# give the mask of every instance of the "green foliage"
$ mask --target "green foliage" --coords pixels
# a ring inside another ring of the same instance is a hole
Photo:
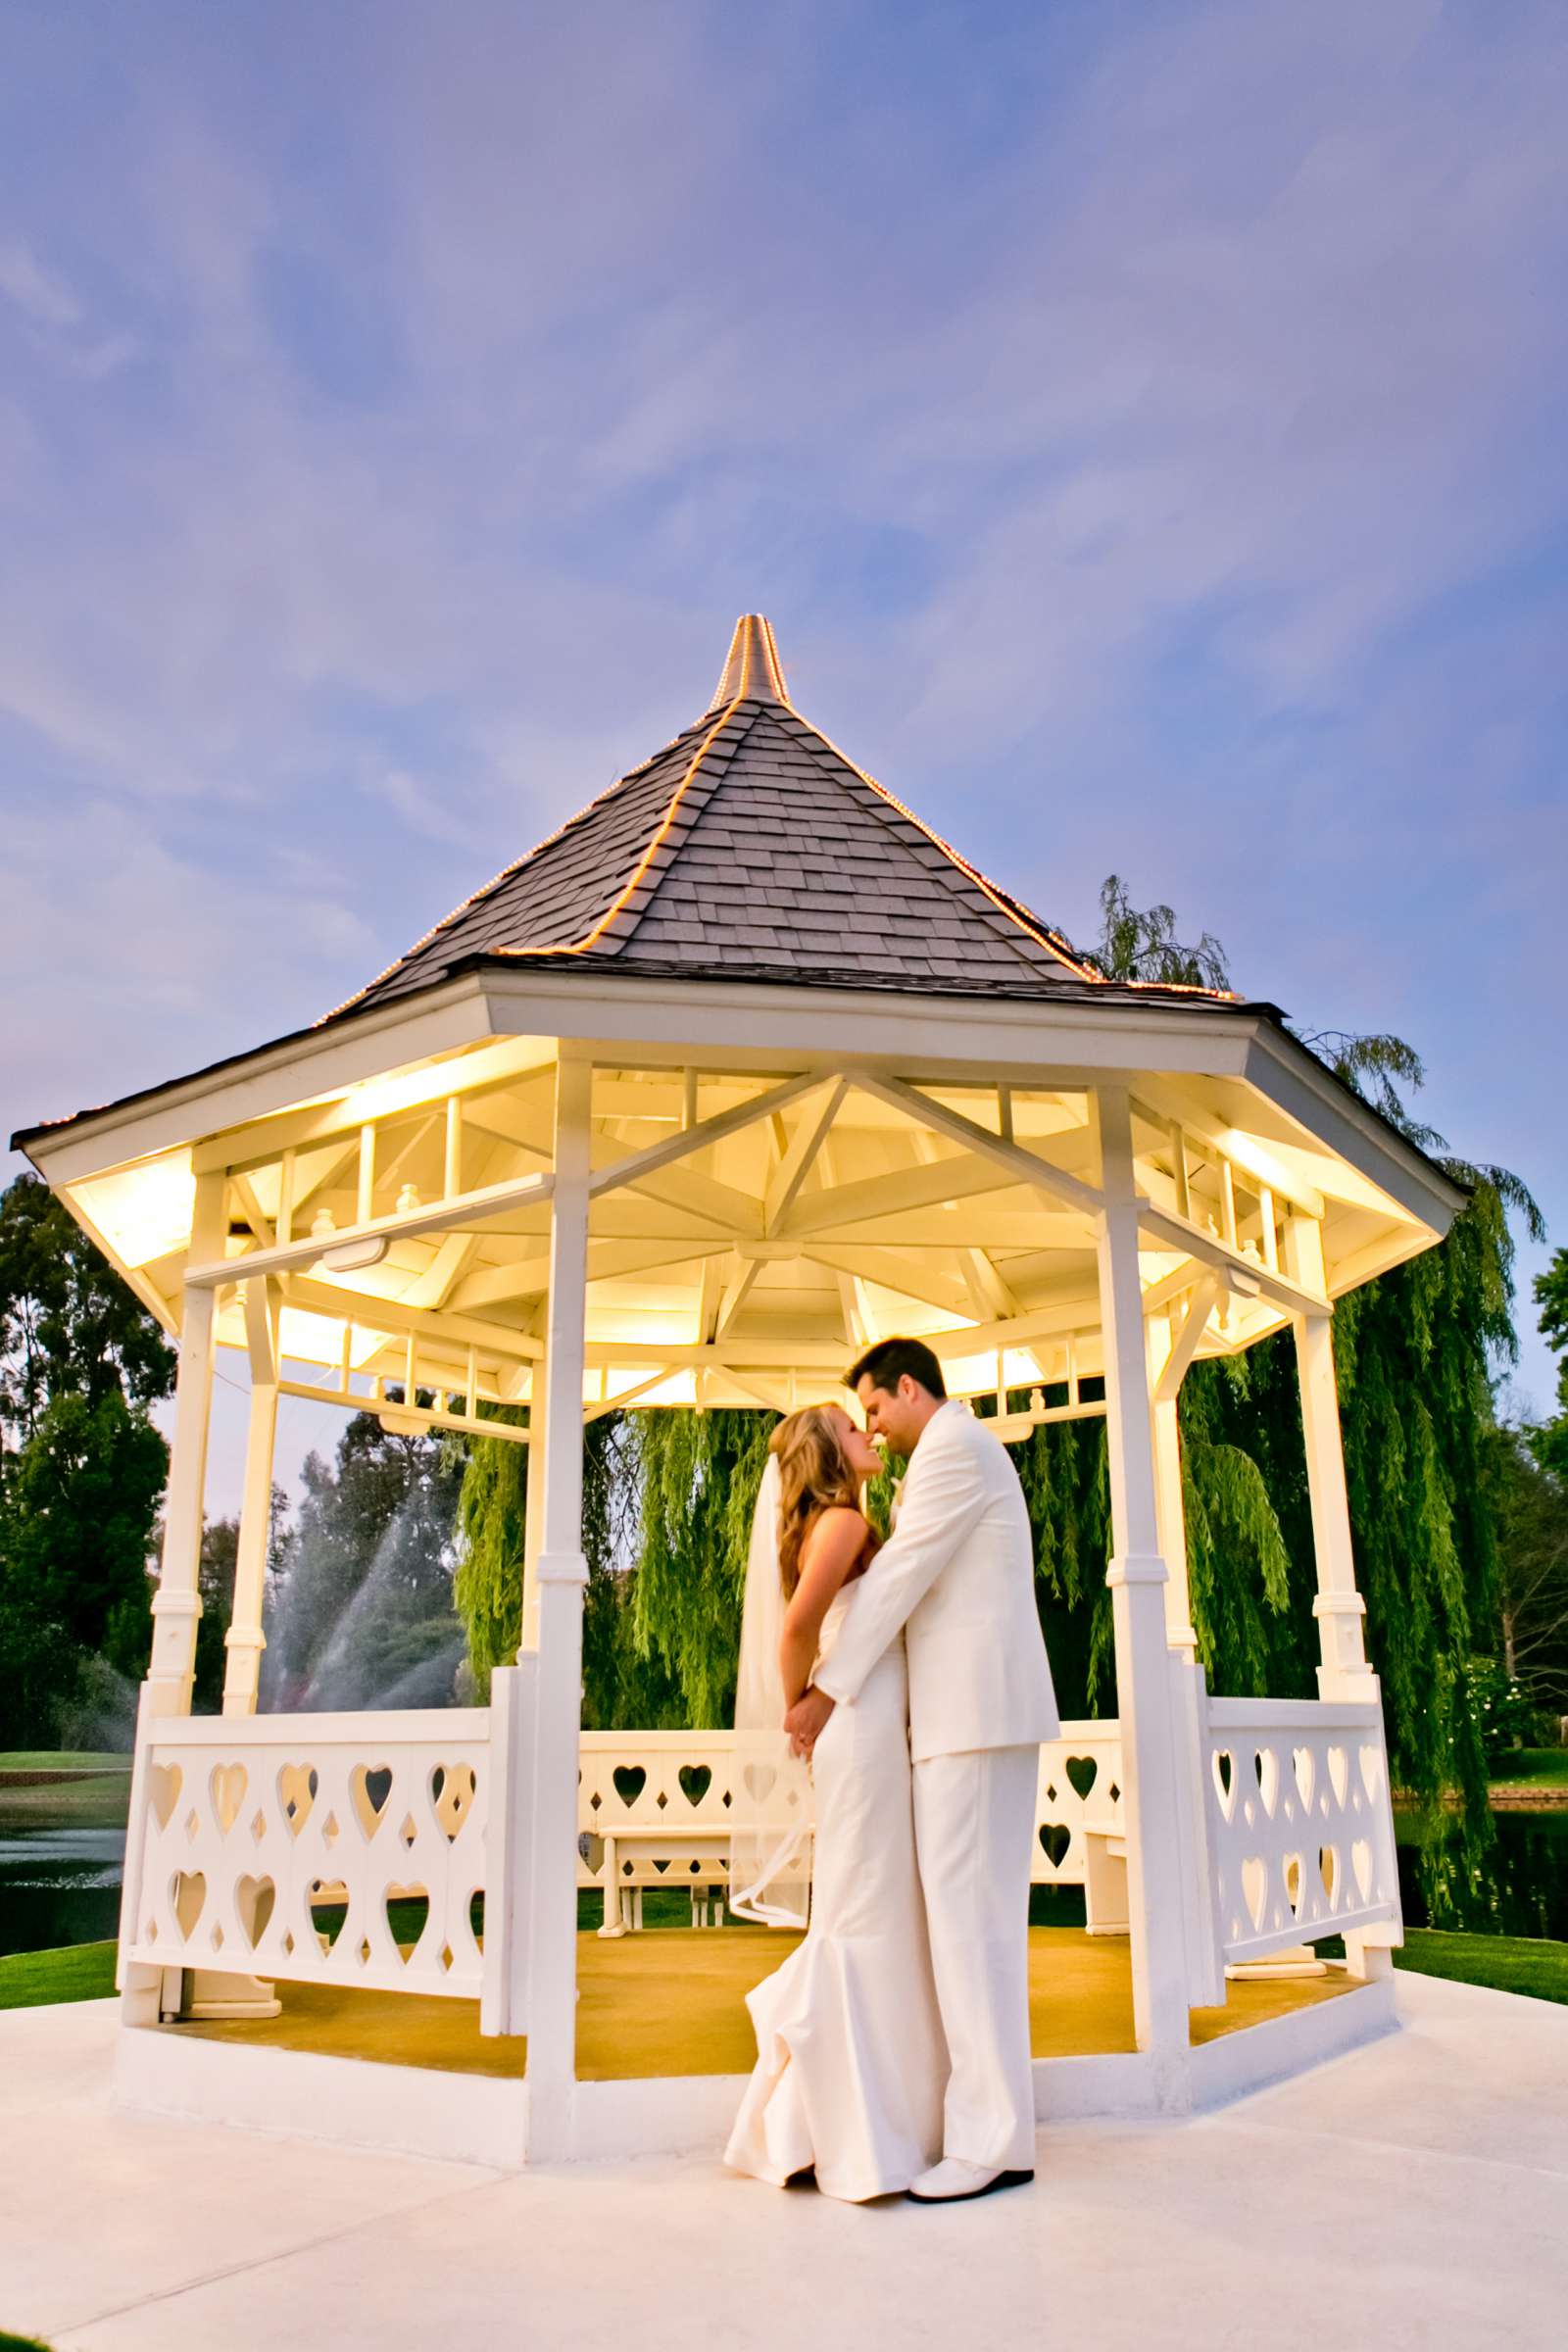
[[[685,1722],[696,1728],[720,1726],[732,1720],[745,1571],[752,1519],[776,1414],[726,1408],[704,1412],[651,1411],[637,1415],[641,1508],[640,1542],[630,1598],[633,1642],[637,1656],[661,1663],[679,1695]]]
[[[1037,1596],[1061,1713],[1069,1719],[1115,1711],[1115,1681],[1110,1600],[1103,1578],[1111,1547],[1108,1471],[1104,1424],[1099,1419],[1042,1425],[1010,1449],[1029,1511],[1037,1563]]]
[[[1163,904],[1140,911],[1132,906],[1126,884],[1114,873],[1105,879],[1101,892],[1102,934],[1091,959],[1108,979],[1135,979],[1225,990],[1230,986],[1226,956],[1218,940],[1205,931],[1194,946],[1184,946],[1176,939],[1174,910]]]
[[[523,1546],[526,1512],[527,1448],[508,1440],[473,1439],[465,1467],[458,1504],[458,1558],[454,1584],[454,1602],[466,1631],[468,1671],[476,1703],[488,1704],[493,1668],[514,1662],[520,1638]],[[525,1426],[525,1408],[507,1406],[486,1415]]]
[[[1486,1657],[1469,1660],[1466,1681],[1467,1693],[1490,1773],[1495,1778],[1497,1763],[1512,1750],[1524,1747],[1544,1733],[1547,1719],[1527,1689],[1496,1658]]]
[[[1537,1707],[1558,1714],[1568,1710],[1568,1460],[1560,1460],[1556,1433],[1568,1431],[1567,1418],[1546,1430],[1504,1423],[1487,1433],[1484,1456],[1487,1497],[1495,1524],[1502,1666],[1508,1676],[1517,1678]]]
[[[172,1388],[175,1355],[158,1326],[41,1180],[24,1174],[0,1195],[0,1745],[55,1738],[65,1710],[89,1711],[104,1679],[144,1670],[149,1638],[149,1557],[158,1503],[167,1473],[167,1448],[145,1409]]]
[[[198,1581],[203,1613],[198,1621],[193,1690],[193,1712],[218,1712],[220,1707],[227,1661],[225,1638],[232,1619],[240,1523],[234,1518],[222,1518],[204,1525]],[[264,1604],[264,1624],[275,1607],[287,1579],[294,1542],[288,1522],[288,1499],[281,1488],[272,1488]]]
[[[331,1467],[313,1452],[305,1464],[297,1532],[265,1662],[265,1702],[270,1708],[441,1704],[450,1701],[462,1647],[462,1630],[453,1608],[454,1528],[464,1466],[460,1455],[427,1435],[389,1432],[374,1415],[360,1412],[347,1422]]]

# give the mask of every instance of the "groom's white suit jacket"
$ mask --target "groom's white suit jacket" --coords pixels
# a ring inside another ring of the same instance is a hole
[[[1003,1444],[962,1403],[950,1399],[928,1422],[910,1459],[895,1530],[862,1580],[816,1686],[839,1702],[853,1702],[872,1669],[902,1628],[906,1632],[911,1758],[1042,1742],[1059,1736],[1059,1720],[1035,1600],[1033,1546],[1022,1490]]]

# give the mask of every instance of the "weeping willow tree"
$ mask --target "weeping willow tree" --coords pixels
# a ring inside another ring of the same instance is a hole
[[[710,1411],[653,1410],[637,1415],[641,1525],[630,1600],[631,1632],[638,1656],[662,1667],[684,1705],[686,1721],[694,1727],[716,1727],[732,1721],[744,1580],[752,1520],[776,1415],[760,1411],[722,1408]]]

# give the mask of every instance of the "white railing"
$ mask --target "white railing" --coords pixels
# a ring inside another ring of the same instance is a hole
[[[1400,1919],[1396,1856],[1382,1718],[1379,1701],[1332,1702],[1216,1699],[1208,1701],[1205,1757],[1209,1838],[1220,1942],[1227,1962],[1249,1960],[1339,1932],[1389,1924],[1397,1942]]]
[[[138,1963],[474,1998],[481,1993],[482,1961],[470,1912],[486,1882],[486,1821],[490,1806],[489,1709],[154,1719],[137,1761],[141,1819],[131,1821],[128,1843],[122,1957]]]
[[[696,1919],[710,1919],[727,1881],[729,1840],[749,1796],[732,1775],[733,1747],[730,1732],[584,1732],[580,1743],[578,1885],[606,1894],[606,1930],[614,1934],[640,1918],[639,1893],[650,1886],[684,1886],[691,1892]],[[1064,1724],[1060,1740],[1042,1746],[1032,1878],[1037,1884],[1102,1886],[1101,1862],[1118,1863],[1124,1835],[1120,1736],[1114,1721]],[[1102,1898],[1101,1930],[1125,1929],[1125,1911],[1109,1888]]]

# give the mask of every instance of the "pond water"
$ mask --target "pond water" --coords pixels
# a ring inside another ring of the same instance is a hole
[[[1413,1825],[1396,1816],[1400,1885],[1405,1921],[1409,1925],[1568,1940],[1568,1811],[1529,1812],[1494,1812],[1495,1842],[1472,1880],[1467,1881],[1457,1859],[1457,1825],[1449,1823],[1438,1845],[1437,1868],[1425,1867]]]
[[[122,1827],[39,1826],[34,1816],[21,1829],[0,1814],[0,1954],[100,1940],[117,1935],[125,1834]]]

